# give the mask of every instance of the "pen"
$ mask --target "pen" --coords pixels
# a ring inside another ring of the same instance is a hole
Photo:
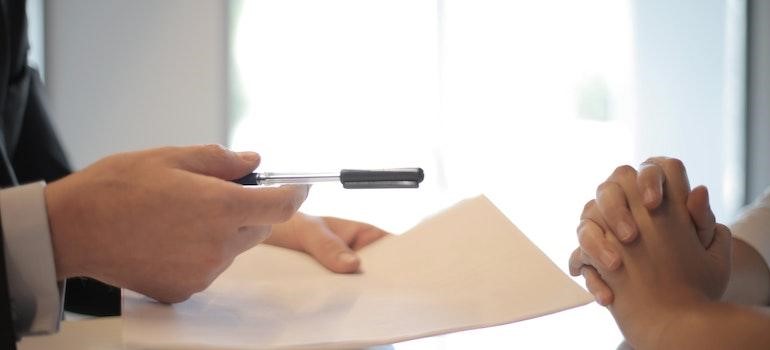
[[[418,188],[424,177],[422,168],[398,168],[396,169],[361,170],[344,169],[339,172],[313,173],[275,173],[271,172],[253,173],[232,181],[239,184],[250,186],[286,184],[308,184],[322,182],[341,182],[344,188],[349,189],[397,188]]]

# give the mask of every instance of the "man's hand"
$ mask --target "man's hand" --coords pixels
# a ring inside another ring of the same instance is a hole
[[[312,256],[321,264],[331,271],[339,273],[351,273],[359,271],[360,260],[354,251],[388,235],[388,233],[374,226],[368,224],[331,217],[316,217],[298,213],[288,221],[274,226],[272,234],[264,243],[304,252]]]
[[[570,273],[574,276],[583,275],[586,280],[586,285],[599,304],[607,306],[613,302],[614,296],[612,291],[597,273],[596,267],[611,271],[621,267],[621,262],[618,253],[609,247],[608,235],[613,235],[620,241],[626,244],[634,242],[638,236],[638,229],[630,211],[626,194],[617,183],[609,180],[597,187],[596,199],[590,201],[585,205],[578,230],[580,245],[573,253],[570,259]],[[666,173],[672,174],[679,179],[683,179],[682,188],[690,191],[685,169],[679,160],[665,157],[656,157],[649,159],[642,164],[636,178],[636,184],[644,205],[649,211],[659,207],[665,198]],[[699,185],[689,193],[678,194],[686,197],[686,203],[691,219],[696,226],[699,239],[704,246],[709,245],[714,236],[716,224],[714,216],[709,205],[708,193],[705,187]]]
[[[92,277],[117,286],[134,290],[163,302],[179,302],[204,289],[242,252],[263,241],[270,233],[271,225],[289,220],[307,197],[307,186],[287,186],[276,188],[246,188],[228,181],[246,175],[258,166],[261,158],[253,152],[234,153],[217,145],[174,148],[164,148],[114,155],[101,160],[87,168],[48,185],[45,191],[58,279],[79,276]]]

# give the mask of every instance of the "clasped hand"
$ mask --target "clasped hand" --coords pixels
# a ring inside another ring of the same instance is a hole
[[[681,317],[695,304],[719,299],[725,291],[729,278],[731,259],[731,234],[725,226],[716,223],[708,202],[708,193],[705,187],[697,187],[691,191],[684,166],[677,159],[652,158],[642,164],[638,172],[630,166],[619,167],[597,190],[596,198],[585,205],[577,231],[580,244],[570,258],[570,274],[584,276],[588,288],[600,304],[608,306],[627,339],[635,346],[648,345],[664,333],[668,324]]]

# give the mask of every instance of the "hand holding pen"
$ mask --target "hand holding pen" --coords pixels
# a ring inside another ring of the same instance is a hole
[[[232,181],[240,184],[250,186],[265,186],[281,184],[309,184],[321,182],[341,182],[344,188],[349,189],[404,188],[418,188],[424,177],[422,168],[398,168],[397,169],[359,170],[344,169],[339,172],[315,173],[274,173],[270,172],[254,173]]]

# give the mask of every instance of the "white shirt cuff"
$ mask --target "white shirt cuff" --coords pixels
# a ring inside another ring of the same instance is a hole
[[[61,318],[63,296],[57,284],[55,265],[44,192],[45,182],[39,182],[0,190],[0,215],[4,240],[6,268],[13,320],[18,336],[30,334],[45,334],[58,331]]]
[[[746,208],[736,222],[731,225],[731,229],[733,236],[745,242],[756,250],[763,258],[768,267],[770,267],[770,187],[763,194],[763,195]]]

